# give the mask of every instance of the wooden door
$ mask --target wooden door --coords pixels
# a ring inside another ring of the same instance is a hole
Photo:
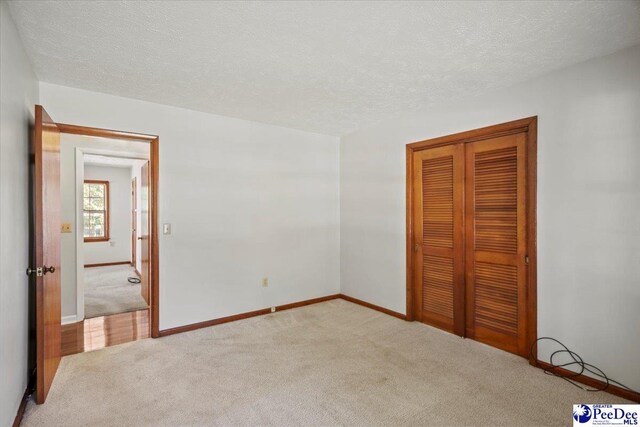
[[[523,356],[528,354],[527,336],[526,261],[526,185],[525,132],[484,140],[466,144],[466,237],[466,333],[468,337]]]
[[[149,293],[150,275],[150,217],[149,212],[150,190],[149,179],[150,181],[149,168],[149,161],[142,166],[141,173],[141,186],[140,191],[141,201],[140,205],[141,219],[139,237],[141,241],[141,250],[140,254],[141,264],[141,294],[147,303],[150,303]]]
[[[423,322],[460,335],[464,335],[464,241],[463,237],[464,171],[464,144],[457,144],[420,151],[414,154],[413,178],[414,270],[414,299],[416,318]]]
[[[131,184],[131,228],[132,232],[131,241],[131,251],[132,249],[131,263],[134,268],[136,268],[137,258],[137,187],[136,189],[137,182],[136,178],[133,178]]]
[[[34,228],[35,266],[31,266],[36,284],[36,402],[40,404],[45,401],[56,373],[61,357],[61,293],[60,270],[60,235],[61,231],[60,212],[60,132],[53,120],[41,106],[36,105],[35,111],[34,142],[33,146],[34,170],[35,223]]]
[[[421,321],[523,356],[529,356],[533,362],[537,359],[536,351],[537,325],[536,276],[537,116],[408,144],[407,151],[407,319]]]

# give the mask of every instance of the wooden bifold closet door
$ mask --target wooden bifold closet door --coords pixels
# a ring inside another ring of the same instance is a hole
[[[525,258],[526,254],[525,177],[526,172],[524,146],[525,134],[512,135],[466,144],[466,174],[465,178],[466,214],[465,244],[466,254],[466,336],[514,353],[527,355],[526,283]]]
[[[409,151],[411,158],[410,198],[411,214],[410,297],[413,301],[408,308],[411,318],[462,336],[474,339],[522,356],[528,356],[531,336],[529,312],[536,305],[528,296],[527,145],[526,129],[483,139],[479,138]]]
[[[419,151],[414,157],[414,199],[417,205],[414,214],[415,234],[416,242],[414,248],[416,255],[416,300],[419,307],[419,320],[460,335],[464,334],[464,321],[460,316],[455,316],[464,306],[464,242],[463,237],[464,205],[464,147],[460,144]]]

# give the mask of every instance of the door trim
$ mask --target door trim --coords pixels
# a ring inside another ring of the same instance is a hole
[[[150,164],[151,172],[150,185],[151,197],[150,204],[151,214],[150,223],[151,245],[150,256],[151,264],[150,285],[151,293],[150,316],[150,322],[151,336],[155,338],[159,337],[159,240],[158,230],[159,212],[158,196],[159,184],[159,136],[154,135],[108,129],[88,127],[61,123],[56,124],[61,133],[134,141],[140,141],[150,143]]]
[[[527,344],[531,349],[537,338],[537,116],[522,119],[412,143],[406,145],[406,306],[407,320],[412,321],[416,320],[416,312],[413,279],[414,275],[413,254],[414,241],[412,216],[414,204],[413,199],[413,161],[414,153],[431,148],[462,143],[467,143],[519,133],[526,133],[526,184],[527,252],[529,260],[527,274]],[[529,355],[529,363],[535,366],[537,359],[537,348],[533,348]]]

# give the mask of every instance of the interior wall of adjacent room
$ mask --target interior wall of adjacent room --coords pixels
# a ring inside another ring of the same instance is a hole
[[[426,111],[385,121],[342,138],[341,151],[341,286],[344,293],[399,312],[405,313],[405,147],[408,143],[536,115],[538,119],[538,335],[556,337],[589,361],[602,368],[612,377],[640,390],[640,371],[637,367],[640,356],[640,285],[640,217],[637,213],[640,209],[640,72],[640,46],[570,67],[492,94],[436,106]],[[546,346],[539,354],[544,361],[548,358],[549,352]]]
[[[83,319],[83,300],[81,296],[84,288],[84,264],[86,263],[84,251],[85,244],[83,237],[82,222],[75,219],[82,218],[82,208],[81,197],[83,189],[84,173],[84,154],[90,154],[117,155],[123,157],[136,157],[149,158],[149,144],[142,142],[127,141],[68,134],[61,134],[61,152],[60,156],[61,170],[60,178],[61,204],[61,222],[71,224],[72,233],[61,233],[61,306],[63,323],[69,323]]]
[[[7,426],[12,424],[27,384],[28,372],[28,279],[24,272],[29,262],[29,190],[28,186],[29,144],[29,126],[33,124],[34,106],[39,101],[37,80],[5,2],[0,2],[0,183],[0,381],[0,425]]]
[[[108,206],[109,228],[109,241],[103,242],[84,242],[84,264],[90,264],[124,262],[130,262],[132,253],[131,240],[132,227],[131,218],[131,178],[132,172],[131,167],[114,167],[90,164],[85,164],[84,171],[84,180],[109,181],[109,197]]]
[[[160,235],[160,328],[164,329],[291,302],[339,293],[339,138],[103,94],[41,82],[41,101],[56,121],[160,135],[159,223],[172,223],[172,235]],[[269,287],[262,287],[262,277],[269,277]]]

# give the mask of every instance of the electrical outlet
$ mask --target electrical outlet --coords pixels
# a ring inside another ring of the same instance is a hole
[[[271,311],[272,313],[276,311],[276,307],[271,307]]]
[[[268,287],[269,284],[267,276],[266,278],[265,276],[262,280],[262,286],[264,287]]]

